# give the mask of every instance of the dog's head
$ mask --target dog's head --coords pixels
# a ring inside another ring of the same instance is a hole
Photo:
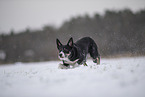
[[[70,56],[73,46],[73,38],[71,37],[68,42],[67,45],[62,45],[62,44],[57,38],[56,41],[57,47],[59,51],[59,55],[58,56],[60,60],[68,60],[69,55]]]

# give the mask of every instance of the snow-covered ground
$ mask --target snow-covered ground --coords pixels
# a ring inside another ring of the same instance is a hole
[[[102,59],[101,61],[101,65],[97,65],[97,66],[91,61],[93,60],[88,60],[87,64],[90,65],[87,67],[82,66],[72,69],[58,69],[58,65],[60,61],[41,62],[39,63],[17,63],[4,66],[0,66],[0,97],[145,97],[145,57],[134,57],[132,58],[124,58],[106,59]]]

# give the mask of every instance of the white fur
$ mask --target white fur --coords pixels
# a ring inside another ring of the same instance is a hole
[[[68,59],[63,61],[65,61],[65,63],[72,65],[76,64],[79,59],[77,59],[73,61],[71,61],[67,58]]]
[[[62,58],[59,56],[58,56],[60,60],[64,61],[66,63],[71,65],[72,63],[72,65],[76,63],[79,59],[77,59],[74,61],[70,61],[68,58],[68,57],[70,54],[70,53],[66,55],[65,56],[64,52],[61,51],[59,54],[62,54]]]
[[[65,56],[64,52],[61,51],[59,54],[62,54],[62,57],[58,56],[61,61],[63,61],[67,64],[71,65],[73,69],[74,68],[78,66],[78,64],[76,64],[79,59],[73,60],[75,61],[70,61],[68,58],[68,57],[70,54],[70,53],[66,55]],[[57,68],[63,69],[67,69],[71,67],[69,65],[68,67],[63,65],[64,64],[59,64],[59,67]]]

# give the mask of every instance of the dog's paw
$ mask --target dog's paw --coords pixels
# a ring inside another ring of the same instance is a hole
[[[58,69],[70,69],[70,66],[66,66],[60,63],[58,67]]]
[[[97,65],[100,65],[100,56],[95,59],[92,60],[94,61],[92,62],[97,63]]]

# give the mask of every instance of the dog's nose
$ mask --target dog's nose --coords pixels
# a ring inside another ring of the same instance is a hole
[[[59,54],[60,57],[62,57],[62,54]]]

